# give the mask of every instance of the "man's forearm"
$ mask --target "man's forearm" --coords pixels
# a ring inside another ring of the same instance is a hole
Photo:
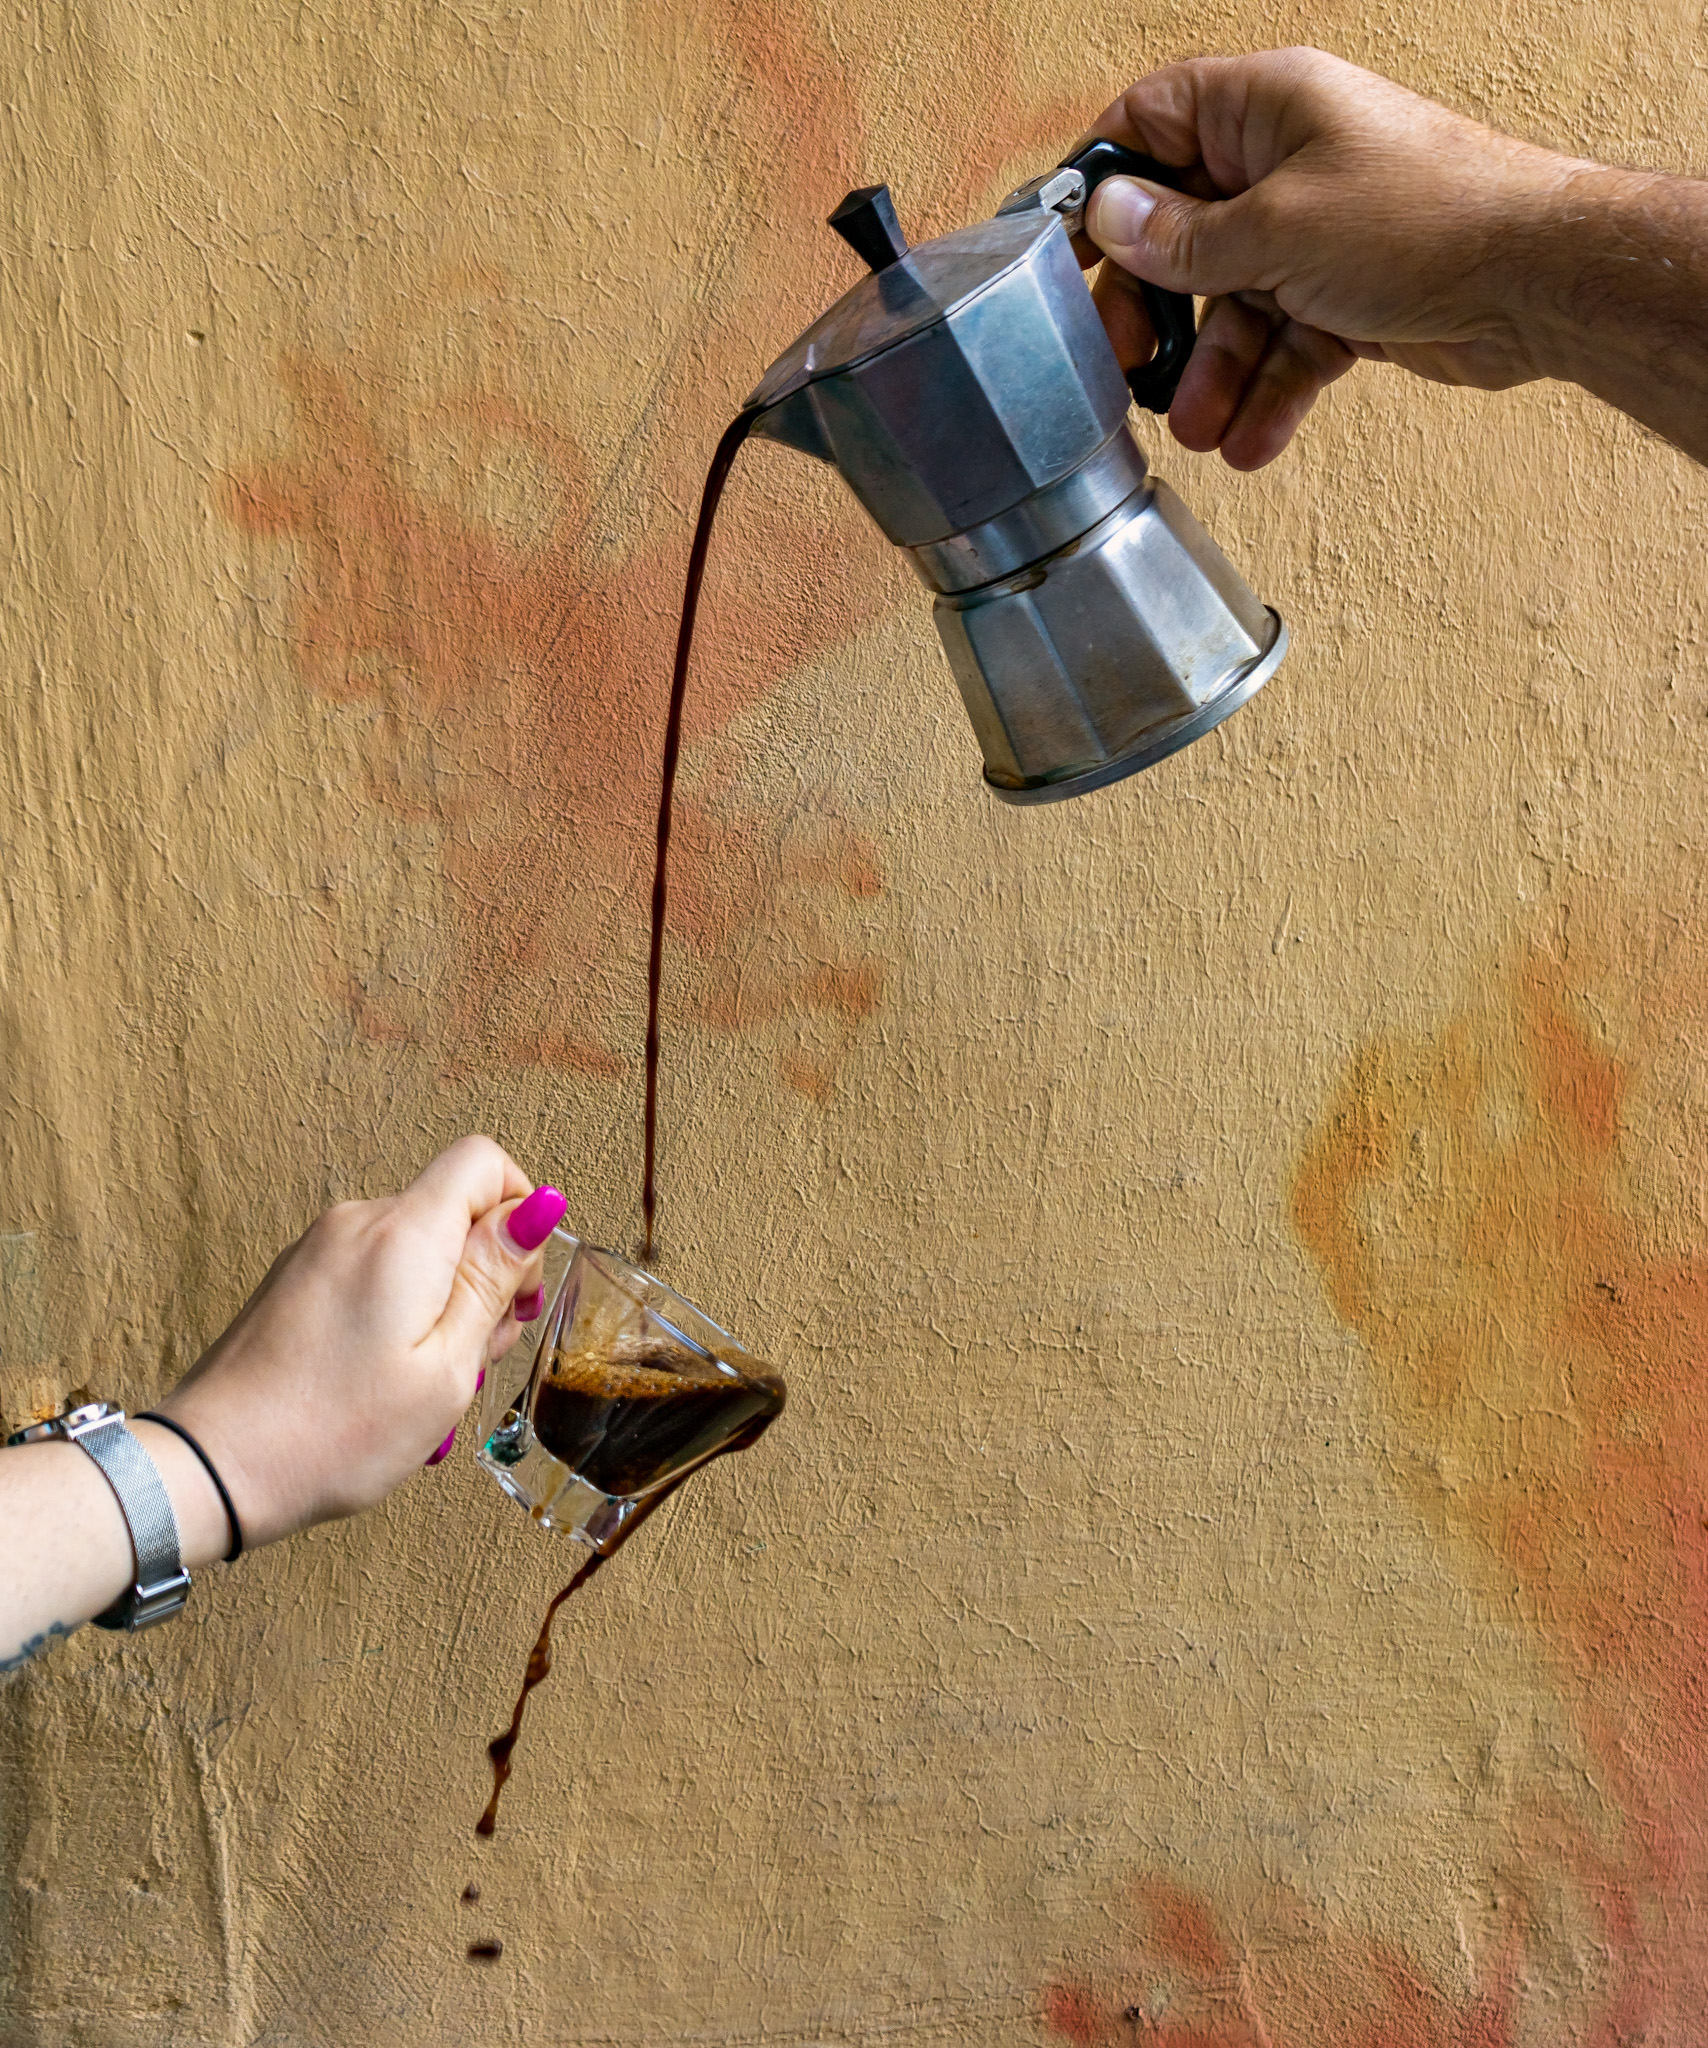
[[[1515,285],[1540,369],[1582,386],[1632,416],[1699,461],[1708,462],[1708,184],[1678,177],[1586,165],[1549,196],[1535,230],[1529,263]]]

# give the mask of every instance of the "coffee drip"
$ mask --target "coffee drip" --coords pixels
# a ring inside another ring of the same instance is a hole
[[[494,1775],[491,1796],[474,1830],[478,1836],[491,1837],[530,1694],[552,1670],[552,1629],[558,1611],[694,1472],[713,1459],[745,1448],[760,1436],[783,1406],[782,1381],[738,1383],[751,1391],[716,1407],[707,1398],[724,1389],[688,1378],[666,1365],[581,1358],[569,1361],[561,1377],[562,1394],[554,1413],[563,1430],[564,1448],[584,1447],[600,1407],[610,1423],[616,1470],[640,1481],[631,1491],[644,1492],[649,1472],[656,1486],[601,1551],[595,1549],[549,1605],[530,1655],[508,1728],[487,1745]],[[536,1401],[536,1430],[542,1401],[552,1382],[549,1377]],[[648,1385],[642,1376],[655,1371],[664,1385]],[[671,1474],[656,1484],[657,1473]]]

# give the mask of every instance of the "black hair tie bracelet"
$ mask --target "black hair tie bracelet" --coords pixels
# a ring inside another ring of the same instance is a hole
[[[243,1554],[244,1544],[241,1526],[234,1506],[225,1484],[204,1450],[188,1430],[168,1417],[148,1410],[132,1419],[152,1422],[167,1429],[181,1439],[192,1451],[205,1469],[221,1501],[229,1523],[232,1541],[224,1560],[228,1564],[236,1561]]]

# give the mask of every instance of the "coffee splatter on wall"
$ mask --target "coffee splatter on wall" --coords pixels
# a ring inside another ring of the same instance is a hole
[[[577,1604],[499,1838],[471,1858],[491,1735],[565,1558],[460,1453],[372,1516],[203,1576],[185,1622],[126,1645],[81,1634],[0,1691],[0,2039],[19,2048],[632,2043],[1170,2043],[1172,2048],[1602,2048],[1703,2038],[1700,1315],[1708,1231],[1708,1035],[1696,873],[1708,870],[1708,478],[1574,393],[1454,394],[1370,368],[1334,388],[1284,463],[1240,479],[1136,423],[1156,464],[1294,632],[1283,674],[1217,735],[1119,790],[1025,816],[993,804],[921,591],[825,469],[769,446],[742,455],[713,557],[690,718],[666,984],[666,1274],[788,1375],[790,1407],[758,1452],[696,1482]],[[5,420],[0,1048],[0,1415],[89,1390],[145,1407],[227,1321],[279,1247],[330,1200],[395,1187],[459,1130],[489,1128],[605,1242],[633,1225],[652,785],[691,505],[715,437],[772,357],[857,275],[823,218],[849,186],[884,177],[916,238],[988,211],[1147,65],[1189,51],[1312,38],[1521,132],[1610,159],[1689,165],[1708,114],[1708,30],[1680,0],[1618,17],[1573,0],[1096,9],[724,0],[176,10],[147,1],[7,21]]]
[[[307,587],[295,600],[295,632],[304,680],[325,694],[381,696],[385,715],[372,727],[371,799],[405,815],[446,818],[441,859],[457,954],[436,1016],[422,1017],[378,961],[328,959],[328,987],[349,1004],[362,1033],[383,1040],[434,1030],[457,1060],[529,1062],[620,1077],[633,1057],[606,1024],[635,976],[635,936],[650,903],[650,850],[676,593],[687,559],[681,531],[601,567],[585,537],[592,506],[576,449],[486,392],[446,401],[464,432],[527,449],[549,478],[555,524],[538,542],[467,528],[393,478],[385,450],[341,375],[324,363],[296,362],[286,372],[300,414],[301,466],[232,480],[226,498],[232,518],[254,534],[295,537],[304,553]],[[701,1019],[731,1030],[799,1008],[859,1021],[880,999],[882,963],[837,949],[814,898],[869,899],[883,888],[877,848],[812,797],[794,818],[768,819],[723,800],[715,768],[683,805],[672,899],[673,937],[721,966],[697,994]],[[799,515],[766,518],[767,508],[721,539],[719,582],[690,711],[689,744],[711,740],[792,661],[818,651],[803,633],[795,586],[807,593],[807,631],[822,638],[847,625],[827,544]],[[738,941],[786,936],[804,965],[750,973]],[[806,1093],[823,1094],[831,1076],[807,1061],[786,1058],[784,1074]]]
[[[1135,1883],[1127,1901],[1132,1934],[1126,1951],[1088,1981],[1052,1983],[1042,1997],[1042,2018],[1055,2039],[1084,2044],[1166,2043],[1166,2048],[1288,2048],[1308,2042],[1327,2048],[1512,2048],[1521,2038],[1516,2026],[1517,1944],[1496,1959],[1485,1986],[1462,1996],[1435,1984],[1401,1948],[1351,1938],[1291,1893],[1273,1888],[1218,1906],[1186,1889],[1154,1879]]]
[[[227,516],[248,533],[296,544],[291,631],[301,675],[313,691],[384,704],[369,736],[371,798],[402,815],[444,819],[441,856],[457,957],[430,1019],[379,959],[328,959],[327,982],[368,1036],[385,1039],[435,1030],[458,1062],[518,1060],[618,1077],[630,1062],[608,1025],[650,901],[651,832],[675,624],[698,476],[732,401],[853,276],[823,221],[870,153],[835,45],[798,11],[731,7],[701,24],[730,64],[730,137],[717,145],[787,168],[760,219],[722,256],[686,349],[667,352],[646,399],[647,494],[667,515],[626,540],[603,529],[624,521],[571,433],[528,411],[505,384],[514,281],[483,272],[450,277],[429,301],[442,318],[487,321],[492,381],[450,388],[404,431],[419,443],[452,442],[473,474],[522,470],[536,479],[537,531],[520,538],[490,519],[475,524],[404,478],[363,391],[398,384],[395,363],[291,357],[283,367],[296,418],[296,447],[284,462],[232,473],[220,493]],[[747,706],[912,587],[841,491],[774,474],[800,460],[761,448],[747,454],[722,527],[686,721],[691,776],[697,747],[707,763],[685,801],[673,844],[672,937],[709,965],[693,996],[701,1022],[733,1031],[801,1011],[841,1022],[821,1058],[786,1050],[782,1075],[809,1097],[827,1099],[840,1049],[881,998],[883,964],[850,946],[825,904],[879,893],[883,862],[868,837],[836,816],[834,791],[804,789],[789,816],[760,813],[730,797],[741,749],[714,745]],[[1015,151],[1057,144],[1084,114],[1059,101],[1031,110],[1017,102],[1010,40],[989,20],[969,34],[980,97],[941,108],[942,183],[909,211],[920,238],[967,216]],[[827,124],[826,105],[847,106],[851,118]]]

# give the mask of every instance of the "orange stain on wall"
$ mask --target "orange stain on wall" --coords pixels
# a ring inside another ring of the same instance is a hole
[[[434,848],[450,916],[427,974],[395,972],[335,937],[324,985],[373,1040],[432,1040],[453,1070],[500,1062],[566,1067],[616,1079],[631,1070],[650,892],[652,833],[676,613],[700,475],[735,392],[851,281],[858,267],[823,222],[848,186],[875,175],[854,65],[817,30],[808,7],[714,3],[699,18],[729,97],[715,147],[746,189],[745,241],[693,335],[662,348],[649,439],[648,492],[667,512],[616,555],[595,531],[599,497],[577,442],[501,388],[453,389],[435,407],[477,461],[526,460],[551,480],[557,513],[546,533],[522,541],[467,518],[408,482],[375,395],[400,383],[383,353],[286,362],[297,427],[293,454],[228,478],[223,507],[238,526],[294,548],[292,640],[302,680],[319,695],[381,704],[367,742],[368,802],[397,817],[442,827]],[[884,863],[870,839],[835,814],[841,792],[807,791],[785,813],[730,794],[743,762],[727,729],[790,672],[917,591],[840,490],[829,512],[803,458],[759,444],[738,463],[713,551],[686,711],[684,779],[673,839],[669,936],[689,962],[687,1002],[710,1029],[772,1032],[782,1077],[813,1099],[828,1100],[839,1059],[882,999],[883,963],[866,949],[857,909],[883,891]],[[965,218],[1016,148],[1066,146],[1089,110],[1023,106],[1001,30],[984,20],[966,31],[982,89],[920,109],[940,133],[944,181],[927,208],[903,205],[916,234]],[[502,321],[505,281],[466,274],[446,279],[446,298],[476,296]]]
[[[1656,1076],[1700,1038],[1708,956],[1688,922],[1604,909],[1588,943],[1539,949],[1501,979],[1491,1001],[1451,1018],[1433,1038],[1381,1040],[1353,1061],[1304,1153],[1293,1193],[1293,1219],[1339,1315],[1360,1337],[1399,1431],[1398,1470],[1444,1543],[1468,1546],[1529,1624],[1593,1765],[1581,1806],[1535,1791],[1516,1806],[1492,1933],[1468,1998],[1433,1987],[1404,1951],[1355,1939],[1281,1892],[1260,1907],[1149,1885],[1136,1894],[1130,1950],[1101,1972],[1070,1974],[1044,1997],[1044,2016],[1058,2037],[1087,2044],[1135,2040],[1187,2048],[1496,2048],[1531,2040],[1676,2048],[1708,2040],[1708,1252],[1678,1252],[1632,1194],[1647,1170],[1634,1154],[1675,1148],[1686,1117]],[[1570,2021],[1526,2003],[1560,1971],[1539,1959],[1564,1917],[1588,1985]]]
[[[1502,1959],[1486,1988],[1458,1997],[1433,1985],[1399,1949],[1346,1936],[1279,1886],[1256,1891],[1226,1916],[1238,1919],[1239,1933],[1228,1933],[1210,1903],[1173,1884],[1147,1881],[1132,1888],[1129,1939],[1123,1951],[1080,1980],[1050,1986],[1042,1999],[1042,2016],[1051,2033],[1081,2048],[1517,2048],[1514,1955]]]

